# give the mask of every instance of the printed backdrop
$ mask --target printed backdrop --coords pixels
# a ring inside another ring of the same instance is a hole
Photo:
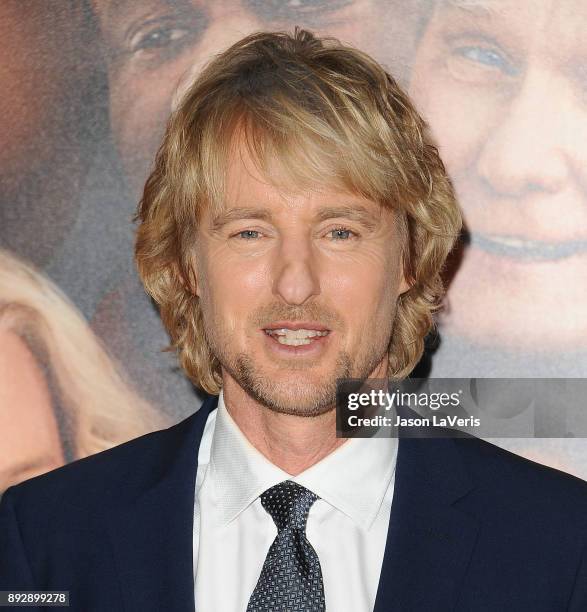
[[[11,484],[157,428],[173,424],[198,409],[201,399],[177,367],[155,309],[141,288],[132,263],[133,213],[169,113],[186,85],[212,55],[249,32],[304,26],[320,34],[331,34],[376,56],[408,89],[430,125],[457,191],[467,224],[461,247],[456,251],[447,274],[449,293],[438,331],[417,369],[418,376],[490,378],[577,378],[587,376],[587,46],[587,4],[581,0],[1,0],[0,5],[0,243],[0,491]],[[567,432],[560,439],[498,439],[500,446],[587,478],[587,441]],[[560,407],[554,398],[540,407],[556,412]]]

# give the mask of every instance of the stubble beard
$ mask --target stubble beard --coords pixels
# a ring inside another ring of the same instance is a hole
[[[302,359],[294,358],[283,362],[277,373],[264,371],[264,369],[250,352],[243,351],[231,353],[230,348],[233,344],[233,339],[221,320],[217,316],[212,317],[213,325],[204,327],[205,338],[212,353],[216,356],[222,367],[249,396],[261,405],[276,413],[307,417],[316,417],[334,410],[336,406],[337,380],[351,378],[363,380],[369,377],[381,363],[388,353],[393,326],[394,312],[388,329],[374,329],[373,334],[361,344],[354,359],[346,350],[339,350],[333,371],[316,382],[316,375],[304,376],[305,372],[312,372],[320,363],[320,359]],[[290,373],[279,380],[279,372]],[[320,319],[319,313],[314,317]]]
[[[373,346],[371,351],[364,349],[354,361],[347,352],[340,350],[333,373],[316,383],[310,381],[304,375],[304,370],[311,370],[311,363],[287,364],[280,370],[292,372],[292,376],[287,376],[285,381],[281,382],[264,371],[249,353],[241,352],[233,356],[228,355],[226,351],[219,351],[213,346],[213,351],[223,367],[246,393],[258,403],[274,412],[296,416],[315,417],[327,413],[336,407],[337,379],[356,378],[363,380],[373,372],[385,356],[389,343],[384,346]]]

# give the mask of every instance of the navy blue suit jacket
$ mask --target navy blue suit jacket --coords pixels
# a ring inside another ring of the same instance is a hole
[[[540,612],[587,612],[587,483],[563,473],[531,462],[476,438],[400,438],[392,512],[374,612]],[[7,489],[0,505],[0,590],[69,590],[72,611],[81,612],[194,612],[192,557],[193,506],[198,449],[207,415],[217,406],[217,397],[208,397],[198,412],[173,427],[150,434]],[[340,588],[345,589],[345,575],[340,575]]]

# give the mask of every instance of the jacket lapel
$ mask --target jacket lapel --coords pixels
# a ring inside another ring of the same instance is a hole
[[[472,488],[472,483],[453,440],[449,438],[408,438],[400,437],[396,469],[396,476],[389,528],[374,612],[425,610],[429,612],[446,612],[454,609],[461,584],[476,540],[479,527],[476,520],[458,510],[454,504]]]
[[[218,396],[208,396],[196,413],[173,427],[146,437],[142,449],[138,447],[132,474],[129,478],[129,492],[122,490],[120,502],[111,514],[108,523],[108,533],[114,554],[115,568],[119,576],[124,607],[127,612],[142,612],[166,610],[194,612],[193,544],[192,540],[194,500],[198,450],[207,417],[217,406]]]

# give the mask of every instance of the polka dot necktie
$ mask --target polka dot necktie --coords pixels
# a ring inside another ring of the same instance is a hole
[[[325,612],[325,603],[322,573],[317,553],[307,539],[305,532],[309,509],[318,497],[306,488],[290,480],[278,484],[264,492],[261,496],[262,505],[271,516],[279,531],[267,554],[259,579],[248,604],[247,612]]]

